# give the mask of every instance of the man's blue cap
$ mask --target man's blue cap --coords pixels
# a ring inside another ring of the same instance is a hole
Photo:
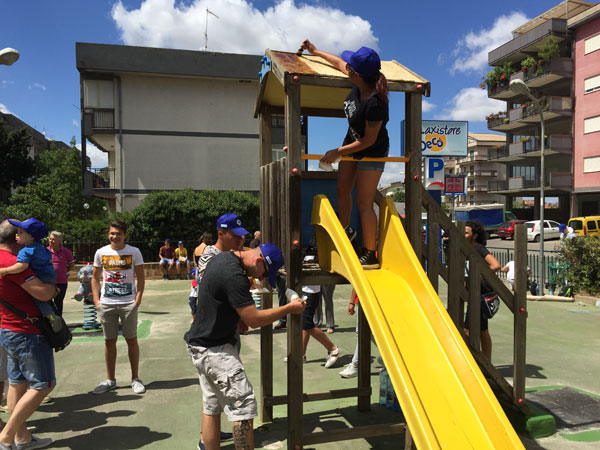
[[[281,250],[274,244],[268,243],[259,246],[265,262],[268,272],[268,281],[272,288],[276,288],[276,276],[279,269],[284,265],[284,261]]]
[[[183,244],[183,241],[178,241],[178,245],[181,244]]]
[[[21,222],[11,219],[7,219],[11,224],[15,226],[23,229],[33,237],[37,241],[39,241],[48,235],[48,229],[44,223],[34,218],[30,218],[25,221]]]
[[[563,233],[566,228],[566,225],[564,224],[559,224],[559,232],[562,233]]]
[[[376,75],[379,71],[381,67],[381,62],[379,56],[373,49],[363,46],[355,52],[349,51],[344,51],[341,56],[343,60],[352,66],[353,70],[363,77],[370,78]]]
[[[235,235],[239,236],[243,236],[249,233],[242,225],[241,219],[236,214],[230,213],[226,213],[217,219],[217,229],[222,230],[228,230],[232,231]]]

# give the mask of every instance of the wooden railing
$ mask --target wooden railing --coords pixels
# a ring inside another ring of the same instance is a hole
[[[525,388],[526,340],[526,328],[527,310],[526,305],[527,269],[527,249],[526,230],[524,224],[518,224],[515,234],[515,293],[511,292],[497,275],[491,271],[488,265],[465,238],[464,221],[455,225],[423,187],[422,204],[427,212],[427,243],[421,242],[414,251],[421,254],[423,263],[427,270],[427,275],[435,290],[439,292],[439,277],[448,284],[447,310],[451,318],[467,342],[476,360],[482,369],[498,386],[510,401],[524,413],[529,414],[529,409],[524,401]],[[502,374],[482,353],[480,347],[480,283],[470,283],[468,291],[465,285],[465,262],[469,260],[469,279],[476,280],[482,278],[499,296],[514,318],[513,375],[512,387]],[[440,256],[440,229],[449,237],[446,264],[442,263]],[[466,302],[469,310],[469,336],[464,331],[464,306]]]

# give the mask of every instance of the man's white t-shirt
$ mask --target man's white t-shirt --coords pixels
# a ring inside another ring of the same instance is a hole
[[[108,304],[127,304],[135,301],[136,292],[136,288],[134,276],[134,267],[144,264],[143,258],[138,248],[126,244],[122,250],[113,250],[110,245],[108,245],[97,250],[94,259],[94,267],[103,268],[103,282],[101,287],[100,298],[101,303]]]

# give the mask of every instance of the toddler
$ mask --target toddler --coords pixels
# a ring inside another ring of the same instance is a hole
[[[56,284],[56,274],[51,261],[52,257],[50,251],[40,244],[40,240],[48,235],[48,230],[44,223],[34,218],[31,218],[23,222],[9,219],[10,223],[18,228],[16,237],[17,243],[25,247],[19,251],[17,258],[17,262],[12,266],[0,269],[0,276],[11,274],[18,274],[30,267],[41,281],[48,284]],[[52,307],[49,302],[34,300],[42,315],[50,321],[55,332],[60,330],[62,323],[57,318]]]

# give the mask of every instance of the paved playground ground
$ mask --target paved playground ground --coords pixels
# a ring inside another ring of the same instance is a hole
[[[89,393],[105,377],[104,346],[102,336],[77,336],[67,349],[56,354],[57,387],[52,394],[53,402],[41,406],[28,423],[38,435],[54,438],[53,449],[99,450],[104,449],[195,449],[201,430],[201,395],[196,372],[189,359],[182,336],[189,326],[191,318],[188,305],[189,281],[148,280],[139,317],[141,359],[140,376],[148,388],[144,395],[135,395],[130,388],[130,373],[124,340],[118,340],[117,390],[97,396]],[[595,449],[600,447],[600,361],[597,350],[600,346],[600,308],[569,303],[529,302],[527,388],[552,387],[529,394],[540,404],[552,405],[560,433],[535,440],[522,437],[527,449]],[[305,393],[356,386],[356,379],[342,379],[338,374],[344,364],[349,363],[356,343],[355,318],[346,315],[350,286],[338,286],[335,293],[336,332],[330,337],[343,351],[339,365],[331,369],[324,369],[325,351],[316,341],[309,344],[305,369]],[[336,429],[357,425],[394,422],[399,420],[399,414],[378,405],[380,365],[374,360],[378,353],[373,345],[372,384],[372,412],[357,413],[355,399],[332,400],[305,404],[305,431]],[[504,307],[489,324],[493,342],[493,362],[509,375],[512,369],[512,318]],[[286,406],[276,406],[274,423],[265,424],[255,435],[256,448],[286,448]],[[316,445],[317,449],[381,449],[402,448],[397,435]],[[259,388],[259,330],[252,330],[242,341],[242,358],[257,392]],[[286,382],[285,362],[286,332],[275,332],[274,354],[275,394],[284,394]],[[65,301],[65,319],[71,324],[83,321],[82,304],[71,299],[79,284],[71,282]],[[223,429],[229,431],[231,426],[224,418]],[[223,448],[234,449],[230,441]],[[255,428],[262,425],[257,419]]]

